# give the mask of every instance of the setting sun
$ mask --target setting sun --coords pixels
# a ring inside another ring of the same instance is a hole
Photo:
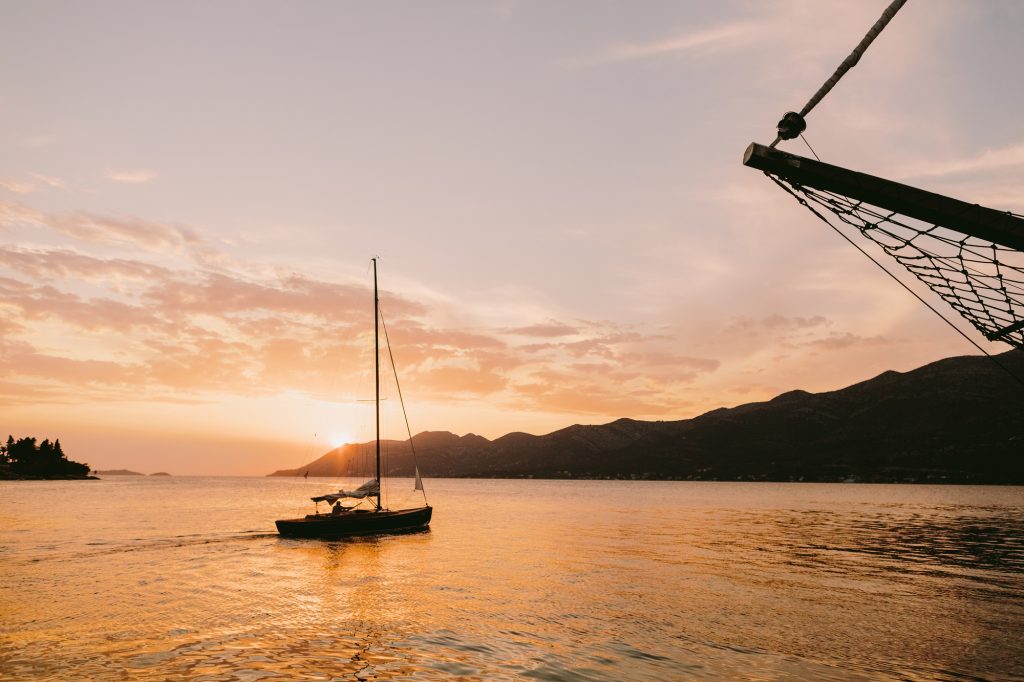
[[[349,433],[343,432],[336,432],[329,436],[329,444],[334,448],[340,447],[345,444],[354,442],[354,438]]]

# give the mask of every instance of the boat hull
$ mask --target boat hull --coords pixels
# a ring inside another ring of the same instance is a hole
[[[354,511],[337,514],[327,514],[311,515],[304,518],[277,520],[276,525],[280,535],[286,537],[309,538],[337,538],[364,535],[399,533],[421,530],[428,527],[432,513],[432,507],[426,506],[421,508],[392,511]]]

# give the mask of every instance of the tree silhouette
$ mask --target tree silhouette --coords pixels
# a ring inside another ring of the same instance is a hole
[[[52,443],[46,438],[38,446],[36,437],[26,437],[16,440],[9,434],[6,445],[1,448],[0,460],[16,477],[53,479],[68,478],[85,478],[90,470],[87,464],[71,461],[65,455],[58,439]]]

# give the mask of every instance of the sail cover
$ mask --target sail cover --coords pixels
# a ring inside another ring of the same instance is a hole
[[[375,479],[371,479],[352,491],[340,490],[336,493],[332,493],[310,498],[315,502],[325,502],[332,504],[340,499],[347,498],[357,498],[361,499],[370,496],[379,496],[380,492],[379,482]]]

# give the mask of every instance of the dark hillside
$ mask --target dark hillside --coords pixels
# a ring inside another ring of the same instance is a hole
[[[713,410],[692,420],[650,422],[622,419],[603,425],[576,425],[542,436],[512,432],[493,441],[471,434],[461,437],[445,432],[424,432],[413,437],[424,476],[443,477],[636,478],[648,479],[929,481],[1024,484],[1024,390],[986,357],[968,356],[945,359],[905,373],[891,371],[840,390],[814,394],[799,390],[787,392],[769,401]],[[271,474],[337,476],[365,474],[368,469],[355,466],[373,444],[362,444],[331,451],[306,467]],[[387,442],[387,470],[396,475],[410,475],[412,467],[407,443]],[[1024,378],[1024,351],[1014,350],[998,356],[999,361]]]

